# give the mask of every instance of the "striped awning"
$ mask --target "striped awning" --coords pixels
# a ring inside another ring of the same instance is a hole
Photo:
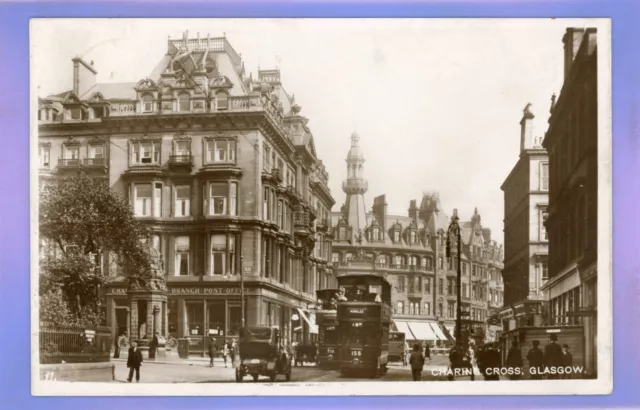
[[[402,321],[394,320],[394,322],[399,332],[401,332],[405,334],[405,340],[417,340],[416,338],[411,331],[410,327],[406,321]]]
[[[429,322],[424,321],[420,322],[416,321],[407,322],[409,327],[416,338],[416,340],[427,341],[435,341],[440,340],[437,335],[433,330]]]

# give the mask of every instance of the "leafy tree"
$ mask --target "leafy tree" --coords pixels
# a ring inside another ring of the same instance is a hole
[[[95,255],[108,252],[117,256],[116,260],[130,280],[143,282],[152,276],[151,257],[147,246],[149,235],[147,228],[135,219],[129,205],[123,197],[111,191],[106,181],[91,178],[81,172],[76,176],[57,180],[45,186],[40,196],[40,212],[39,217],[40,235],[59,249],[59,257],[46,257],[41,264],[40,287],[40,297],[47,295],[43,302],[53,303],[61,296],[64,300],[71,316],[85,322],[100,321],[100,288],[105,282],[106,278],[95,265]]]

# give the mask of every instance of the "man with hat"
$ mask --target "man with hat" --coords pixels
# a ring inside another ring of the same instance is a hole
[[[563,354],[561,346],[557,342],[558,339],[556,334],[552,334],[550,337],[550,343],[545,347],[544,354],[544,360],[545,370],[547,374],[547,379],[559,379],[558,369],[563,366]]]

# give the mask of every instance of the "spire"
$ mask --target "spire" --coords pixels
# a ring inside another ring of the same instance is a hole
[[[351,136],[351,145],[346,159],[347,165],[347,179],[343,181],[343,191],[347,194],[346,203],[346,216],[347,222],[351,227],[354,234],[364,230],[367,225],[366,214],[367,216],[366,207],[364,201],[364,194],[368,189],[368,183],[364,177],[363,172],[364,170],[363,165],[365,161],[359,142],[360,137],[357,132],[353,132]]]

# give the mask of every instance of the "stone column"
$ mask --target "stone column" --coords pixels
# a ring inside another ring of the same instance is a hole
[[[162,335],[160,316],[160,308],[158,305],[154,305],[153,308],[153,330],[152,335],[158,334]]]

